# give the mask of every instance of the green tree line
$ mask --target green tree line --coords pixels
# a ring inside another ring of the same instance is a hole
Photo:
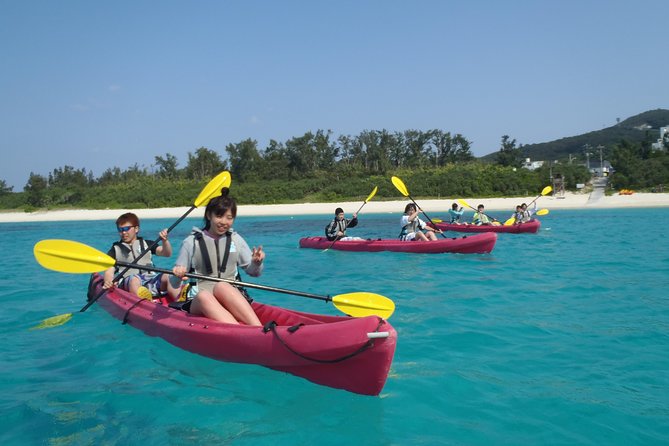
[[[261,150],[255,140],[249,139],[226,145],[224,154],[202,147],[189,154],[183,168],[173,154],[156,155],[151,169],[136,165],[124,170],[117,167],[109,168],[97,178],[89,171],[68,166],[56,168],[46,176],[31,173],[22,192],[14,192],[0,179],[0,207],[4,209],[73,208],[142,208],[184,206],[190,203],[208,181],[221,170],[230,170],[233,180],[233,193],[242,204],[261,204],[303,202],[332,202],[366,197],[373,186],[379,186],[378,200],[402,198],[389,181],[390,175],[398,175],[408,184],[413,196],[442,198],[533,195],[549,184],[553,175],[560,174],[565,178],[567,189],[575,189],[577,183],[586,183],[591,176],[583,165],[566,162],[553,163],[532,171],[522,168],[523,154],[515,140],[504,134],[494,163],[481,162],[472,155],[470,142],[464,136],[436,129],[427,131],[413,130],[394,132],[383,130],[366,130],[355,136],[347,135],[334,136],[331,131],[319,130],[281,142],[272,140]],[[649,185],[654,182],[665,182],[668,175],[666,153],[648,153],[634,144],[623,141],[611,152],[612,163],[617,172],[613,178],[631,188],[640,177]],[[637,175],[652,162],[657,175]]]

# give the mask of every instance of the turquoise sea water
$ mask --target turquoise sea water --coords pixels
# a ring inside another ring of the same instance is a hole
[[[323,252],[297,248],[300,236],[321,235],[328,216],[238,218],[235,227],[253,245],[262,244],[268,254],[265,275],[245,281],[321,294],[370,291],[390,297],[398,306],[390,321],[398,332],[398,345],[389,378],[380,397],[367,397],[319,386],[299,378],[257,366],[222,363],[188,353],[122,324],[95,305],[63,326],[44,330],[28,330],[43,319],[58,314],[77,311],[84,305],[87,277],[47,271],[36,263],[31,252],[35,242],[48,238],[76,239],[106,252],[115,235],[113,221],[0,224],[1,310],[0,378],[0,445],[156,445],[209,444],[232,445],[278,444],[457,445],[521,444],[584,445],[669,444],[669,248],[663,223],[669,220],[669,209],[554,211],[543,219],[539,234],[501,234],[492,255],[480,255]],[[359,227],[349,233],[365,237],[396,237],[399,214],[362,214]],[[338,314],[332,305],[295,296],[254,291],[256,300],[310,312]],[[154,234],[174,220],[144,220],[142,230],[145,237]],[[173,231],[172,239],[179,241],[199,219],[188,219]],[[159,266],[171,267],[170,260],[161,259]]]

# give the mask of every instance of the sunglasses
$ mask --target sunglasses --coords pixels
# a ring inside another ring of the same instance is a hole
[[[124,226],[122,227],[117,227],[117,231],[120,233],[124,232],[128,232],[130,229],[134,227],[135,226]]]

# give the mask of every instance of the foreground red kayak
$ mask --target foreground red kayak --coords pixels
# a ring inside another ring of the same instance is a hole
[[[214,359],[227,362],[256,364],[295,375],[318,384],[366,395],[378,395],[385,384],[396,346],[397,334],[391,324],[375,315],[358,318],[309,314],[254,302],[252,307],[265,327],[256,327],[232,325],[197,316],[143,299],[119,289],[104,294],[97,302],[113,316],[151,336],[157,336],[182,349]],[[101,276],[94,276],[89,296],[101,292]]]
[[[305,248],[324,249],[328,248],[345,251],[368,252],[391,251],[396,252],[419,253],[488,253],[492,251],[497,239],[496,233],[486,233],[477,235],[457,238],[440,238],[435,241],[404,241],[397,239],[386,239],[338,241],[334,244],[325,237],[305,237],[300,239],[299,246]]]
[[[451,231],[471,233],[537,233],[541,225],[540,221],[536,219],[533,219],[528,222],[515,225],[483,225],[461,224],[439,223],[431,224],[429,225],[442,230],[443,231]]]

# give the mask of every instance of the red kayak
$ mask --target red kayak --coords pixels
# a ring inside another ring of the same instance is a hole
[[[462,224],[441,223],[429,224],[430,226],[435,227],[444,231],[451,231],[471,233],[537,233],[541,225],[540,221],[536,219],[529,220],[530,221],[516,225],[484,225]]]
[[[496,233],[486,233],[477,235],[457,238],[440,238],[435,241],[404,241],[397,239],[378,239],[339,241],[333,243],[325,237],[304,237],[299,240],[299,247],[304,248],[324,249],[328,248],[345,251],[364,252],[374,252],[385,251],[415,253],[488,253],[492,251],[497,239]]]
[[[227,362],[256,364],[295,375],[318,384],[366,395],[378,395],[385,384],[395,350],[397,337],[396,331],[388,322],[376,316],[359,317],[333,316],[309,314],[254,302],[252,307],[265,327],[254,327],[222,323],[143,299],[119,289],[104,294],[97,302],[113,316],[151,336],[157,336],[182,349],[214,359]],[[88,296],[101,292],[101,276],[94,276]]]

